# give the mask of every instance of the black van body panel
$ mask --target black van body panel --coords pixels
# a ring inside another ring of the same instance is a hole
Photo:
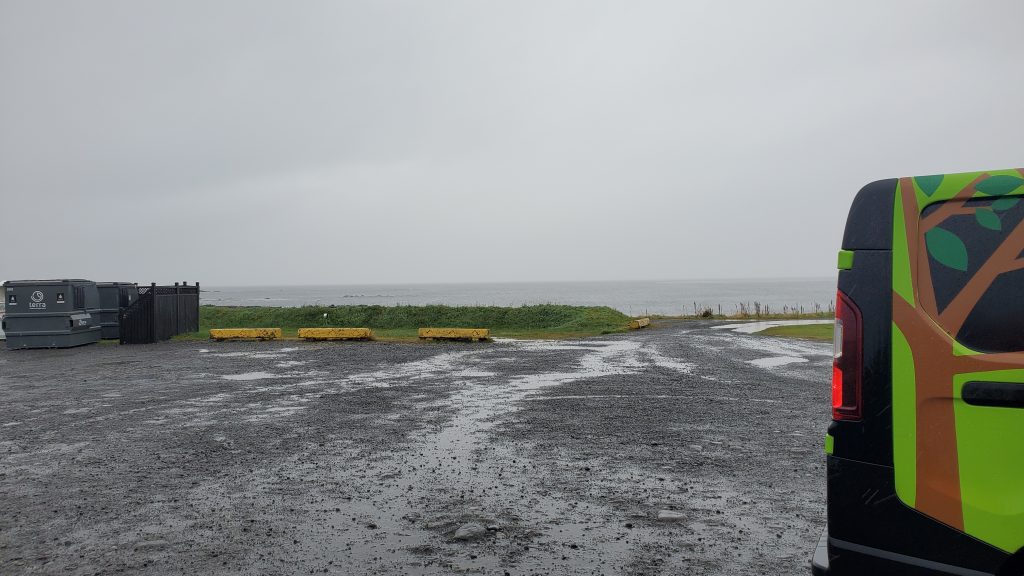
[[[898,179],[872,181],[858,193],[850,209],[842,248],[854,252],[851,269],[839,271],[839,287],[861,311],[862,348],[861,421],[837,420],[828,425],[831,449],[827,458],[827,526],[825,555],[818,544],[812,562],[812,574],[834,576],[870,574],[874,576],[918,574],[973,576],[1024,576],[1024,549],[1012,554],[931,518],[903,503],[896,493],[893,459],[892,384],[892,317],[893,299],[892,276],[893,216]],[[1001,391],[988,382],[978,393],[981,402]]]
[[[1016,557],[924,515],[901,502],[896,494],[893,460],[892,411],[892,245],[894,204],[897,179],[875,181],[861,189],[852,204],[841,248],[855,252],[852,269],[839,271],[838,287],[861,311],[863,357],[861,421],[832,421],[828,431],[833,438],[833,453],[827,457],[828,495],[827,563],[820,562],[812,568],[814,573],[832,575],[908,575],[913,574],[1006,575]]]
[[[831,456],[827,458],[828,482],[829,575],[865,574],[869,567],[882,570],[873,574],[968,574],[972,571],[999,575],[1010,555],[942,523],[938,522],[903,504],[896,496],[892,466],[880,466]],[[903,563],[888,559],[896,556],[905,556]],[[938,569],[935,564],[948,565],[950,570]],[[963,566],[965,559],[969,559],[969,566]],[[916,572],[909,566],[919,566]]]
[[[863,187],[855,197],[849,213],[841,247],[845,250],[892,250],[893,208],[897,179],[887,179],[873,182]]]
[[[891,398],[891,250],[864,250],[855,252],[853,268],[839,272],[838,288],[858,307],[862,314],[863,354],[862,395],[862,420],[833,422],[828,429],[834,439],[835,455],[845,458],[889,466],[893,463]]]
[[[860,421],[832,422],[828,432],[834,438],[835,454],[845,458],[885,465],[892,465],[891,374],[892,220],[897,179],[887,179],[868,184],[859,191],[852,204],[844,231],[843,249],[854,251],[853,268],[839,271],[838,288],[861,310],[863,339],[862,416]]]

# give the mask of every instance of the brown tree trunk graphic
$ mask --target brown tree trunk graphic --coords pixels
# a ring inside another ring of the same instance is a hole
[[[913,357],[916,385],[916,457],[917,461],[916,508],[958,529],[963,529],[963,523],[953,398],[953,379],[956,374],[1024,367],[1024,353],[1001,353],[954,356],[953,340],[972,310],[998,276],[1009,271],[1024,268],[1024,259],[1019,258],[1024,246],[1024,221],[1017,225],[943,311],[938,311],[925,240],[925,234],[953,216],[975,213],[966,203],[976,193],[975,186],[989,176],[983,173],[955,196],[926,217],[920,218],[912,178],[901,179],[898,201],[902,202],[908,243],[909,261],[917,305],[913,307],[894,291],[893,296],[893,320],[907,340]]]

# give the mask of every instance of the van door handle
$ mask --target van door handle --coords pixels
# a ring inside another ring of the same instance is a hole
[[[1015,408],[1024,408],[1024,383],[972,381],[965,384],[961,393],[963,400],[969,405]]]

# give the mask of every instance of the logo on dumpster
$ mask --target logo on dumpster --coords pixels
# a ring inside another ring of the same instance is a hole
[[[46,305],[44,302],[45,296],[42,292],[37,290],[32,293],[30,297],[31,302],[29,304],[29,308],[34,309],[45,309]]]

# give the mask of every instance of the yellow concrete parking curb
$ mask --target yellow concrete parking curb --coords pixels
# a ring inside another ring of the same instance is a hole
[[[298,331],[298,337],[302,339],[311,340],[368,340],[373,339],[373,332],[368,328],[300,328]]]
[[[489,334],[489,329],[440,328],[419,328],[418,333],[419,339],[469,340],[477,341],[490,339]]]
[[[279,328],[237,328],[235,329],[210,329],[210,335],[211,339],[218,340],[270,340],[282,338],[282,330]]]
[[[650,318],[646,317],[640,318],[635,319],[630,322],[630,329],[638,329],[643,328],[650,325]]]

